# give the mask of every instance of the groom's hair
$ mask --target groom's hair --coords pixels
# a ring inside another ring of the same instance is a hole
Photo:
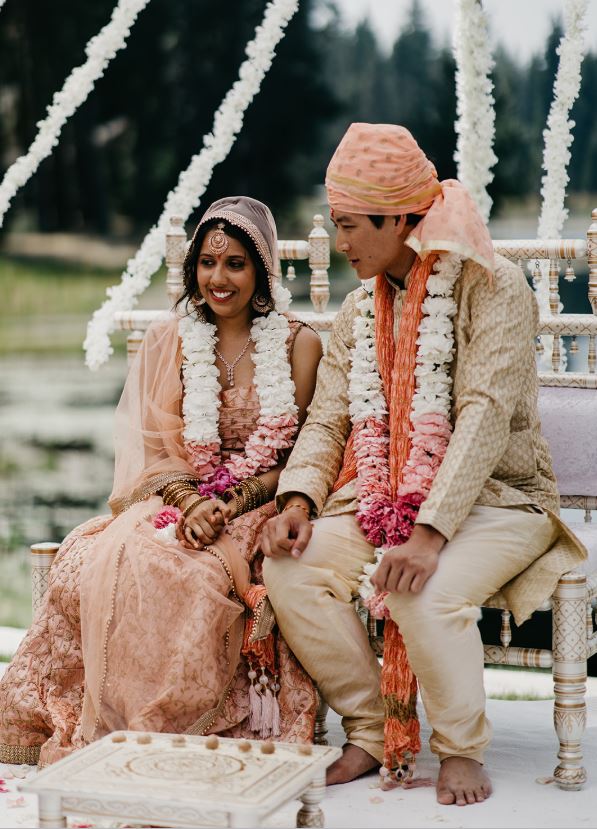
[[[368,215],[368,217],[373,224],[377,229],[381,228],[386,217],[383,215]],[[423,217],[419,215],[410,213],[412,214],[407,214],[406,223],[408,225],[416,225]],[[399,221],[400,217],[398,216],[393,216],[395,223]]]

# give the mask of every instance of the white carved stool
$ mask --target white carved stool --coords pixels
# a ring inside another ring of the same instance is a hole
[[[323,813],[319,805],[325,793],[325,771],[341,754],[341,749],[334,747],[246,741],[215,737],[117,732],[89,745],[47,768],[19,786],[20,791],[38,794],[40,828],[47,829],[66,826],[66,815],[73,815],[172,827],[259,827],[266,817],[297,797],[304,803],[297,816],[297,827],[324,827]]]

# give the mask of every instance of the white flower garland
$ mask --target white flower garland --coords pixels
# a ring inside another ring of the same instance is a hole
[[[52,103],[48,108],[46,118],[39,122],[37,135],[25,155],[18,158],[7,171],[0,185],[0,226],[13,198],[17,192],[32,176],[40,164],[52,151],[58,142],[62,128],[66,122],[86,99],[116,53],[125,46],[130,31],[138,15],[150,0],[120,0],[112,13],[110,22],[95,36],[89,40],[85,49],[87,59],[85,63],[73,69],[60,91],[54,94]]]
[[[423,314],[418,331],[416,365],[415,371],[416,387],[411,406],[411,419],[413,434],[417,434],[417,422],[422,416],[435,415],[448,423],[451,406],[451,386],[450,366],[454,353],[454,333],[453,320],[457,307],[453,297],[454,286],[462,271],[462,258],[455,254],[442,254],[427,282],[427,295],[422,306]],[[349,375],[349,411],[354,430],[361,428],[365,421],[383,424],[388,434],[388,410],[376,354],[373,280],[362,284],[368,295],[356,304],[360,312],[353,324],[355,344],[351,352],[351,369]],[[358,488],[360,506],[369,499],[372,503],[376,496],[390,499],[389,476],[382,467],[389,469],[389,438],[381,438],[386,457],[377,462],[377,475],[373,473],[370,458],[378,452],[357,452]],[[377,547],[375,563],[364,565],[359,592],[364,602],[371,602],[375,592],[370,580],[383,555],[383,549]]]
[[[568,213],[565,204],[566,186],[569,180],[567,169],[571,156],[570,148],[572,144],[574,122],[569,119],[569,113],[580,91],[581,77],[581,66],[586,46],[588,0],[567,0],[564,13],[565,31],[556,52],[560,58],[554,84],[553,98],[544,135],[543,168],[545,172],[542,178],[542,204],[538,227],[538,237],[543,239],[560,237]],[[541,279],[536,281],[535,288],[541,313],[551,315],[549,299],[549,260],[541,260],[540,265]],[[550,369],[553,337],[542,337],[544,348],[541,363]],[[565,361],[563,348],[562,356]]]
[[[554,84],[553,98],[544,135],[543,168],[546,172],[542,178],[542,206],[538,226],[538,238],[554,238],[561,234],[568,212],[564,205],[567,184],[569,180],[567,169],[571,157],[570,148],[572,144],[574,122],[569,119],[569,113],[579,93],[581,81],[581,66],[586,46],[588,0],[567,0],[564,13],[565,23],[565,33],[557,49],[560,58]]]
[[[275,49],[283,36],[285,28],[297,9],[299,0],[273,0],[267,6],[262,23],[256,28],[256,36],[246,47],[247,58],[240,67],[239,77],[225,97],[215,115],[212,131],[204,136],[202,151],[193,157],[187,169],[180,174],[178,183],[168,196],[157,224],[149,231],[135,256],[128,263],[120,284],[107,289],[108,300],[95,312],[88,326],[84,347],[88,367],[95,370],[105,363],[113,351],[109,337],[115,327],[114,316],[116,311],[130,310],[136,304],[137,298],[149,284],[151,276],[158,270],[163,259],[169,219],[171,215],[181,216],[185,221],[197,206],[210,180],[215,166],[227,157],[242,126],[245,112],[258,91],[275,55]]]
[[[287,342],[290,332],[288,318],[273,310],[266,316],[258,316],[251,326],[251,337],[256,347],[252,357],[255,366],[254,381],[260,404],[260,414],[256,430],[249,438],[245,447],[245,457],[235,455],[228,465],[238,478],[264,471],[277,463],[278,450],[286,448],[297,427],[298,409],[295,402],[295,389],[287,353]],[[218,370],[215,363],[215,347],[217,343],[217,327],[193,314],[180,318],[179,333],[182,341],[184,394],[183,405],[184,430],[183,435],[190,457],[197,456],[197,449],[204,451],[199,456],[199,464],[206,464],[206,451],[211,463],[217,465],[221,440],[218,426],[221,389]]]
[[[456,64],[457,118],[455,126],[457,136],[457,147],[454,158],[458,166],[458,178],[470,191],[485,221],[489,218],[492,201],[486,190],[494,175],[491,169],[498,160],[492,149],[495,132],[495,116],[492,80],[490,76],[494,63],[491,54],[488,31],[488,19],[479,0],[458,0],[456,7],[456,17],[454,35],[454,52]]]

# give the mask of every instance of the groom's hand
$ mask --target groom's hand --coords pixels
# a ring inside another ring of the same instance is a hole
[[[419,593],[437,568],[439,560],[439,554],[447,539],[433,528],[427,525],[415,525],[411,537],[404,544],[389,549],[385,552],[377,569],[370,579],[377,592]]]
[[[304,497],[296,495],[289,500],[282,513],[268,520],[263,529],[261,540],[261,550],[265,556],[274,558],[288,556],[299,558],[306,548],[312,535],[312,527],[309,517],[311,506],[310,502]]]

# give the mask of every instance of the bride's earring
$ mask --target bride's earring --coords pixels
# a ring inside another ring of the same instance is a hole
[[[254,310],[258,313],[265,314],[273,310],[274,306],[272,299],[256,293],[252,298],[251,304]]]

